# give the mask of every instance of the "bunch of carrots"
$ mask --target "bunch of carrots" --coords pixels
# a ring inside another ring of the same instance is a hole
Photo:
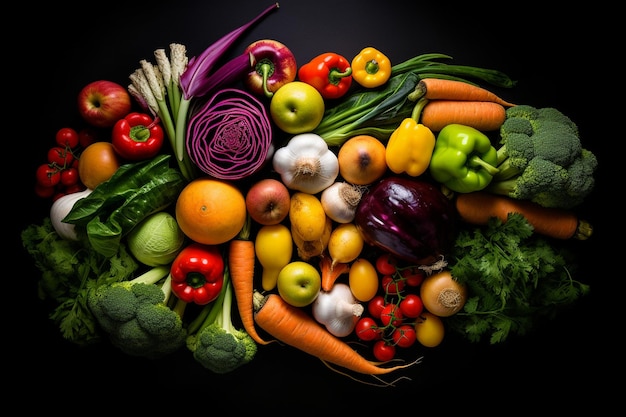
[[[506,108],[516,105],[501,98],[489,90],[467,82],[454,80],[435,78],[423,78],[418,84],[414,92],[409,95],[409,99],[418,102],[411,116],[433,131],[439,131],[447,125],[455,123],[473,127],[481,131],[497,131],[506,119]]]

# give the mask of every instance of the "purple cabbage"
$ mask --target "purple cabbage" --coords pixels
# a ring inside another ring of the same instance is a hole
[[[455,240],[457,231],[457,214],[453,204],[440,190],[437,186],[425,181],[400,177],[386,177],[371,186],[370,190],[364,194],[357,208],[354,222],[366,242],[391,253],[401,259],[420,265],[430,265],[448,254]]]
[[[186,148],[189,157],[198,168],[212,177],[228,180],[238,180],[258,172],[270,158],[273,151],[273,132],[271,123],[264,105],[261,101],[245,91],[233,87],[219,91],[193,110],[187,125]]]

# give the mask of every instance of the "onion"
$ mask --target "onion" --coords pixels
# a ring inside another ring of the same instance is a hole
[[[263,103],[252,95],[240,89],[228,88],[219,91],[194,110],[187,126],[187,151],[191,160],[205,173],[215,178],[227,180],[237,180],[251,175],[259,171],[270,158],[269,154],[273,151],[271,123]]]

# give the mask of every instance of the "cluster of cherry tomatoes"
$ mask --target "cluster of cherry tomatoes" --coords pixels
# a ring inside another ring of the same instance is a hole
[[[78,169],[80,152],[90,144],[97,140],[96,138],[97,134],[94,129],[86,128],[79,130],[69,127],[62,127],[56,132],[55,139],[55,144],[47,151],[47,162],[38,166],[36,170],[36,176],[35,191],[36,195],[42,198],[49,198],[56,199],[64,195],[84,190],[85,186],[81,183]]]
[[[366,312],[357,322],[355,328],[355,334],[361,341],[372,342],[372,351],[375,358],[380,361],[387,361],[396,357],[397,348],[408,348],[420,342],[424,345],[430,347],[434,346],[431,342],[432,334],[427,334],[425,338],[418,334],[422,320],[421,316],[426,313],[419,292],[419,287],[425,277],[425,272],[414,266],[401,267],[391,254],[382,254],[376,259],[375,266],[381,282],[382,291],[367,302]]]

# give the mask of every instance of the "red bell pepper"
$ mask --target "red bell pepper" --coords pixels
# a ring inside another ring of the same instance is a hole
[[[192,243],[181,250],[172,263],[170,272],[172,292],[182,301],[202,305],[208,304],[216,299],[222,290],[224,279],[224,261],[218,246],[214,245],[206,245],[198,243]]]
[[[351,63],[344,57],[338,54],[329,52],[321,54],[314,58],[308,63],[300,67],[298,74],[298,78],[302,81],[311,85],[318,90],[324,99],[332,99],[339,98],[346,94],[352,83],[352,72]]]
[[[133,112],[116,122],[113,128],[111,142],[116,152],[123,158],[134,161],[148,159],[157,155],[163,145],[164,137],[163,129],[158,118],[154,119],[146,113]]]

